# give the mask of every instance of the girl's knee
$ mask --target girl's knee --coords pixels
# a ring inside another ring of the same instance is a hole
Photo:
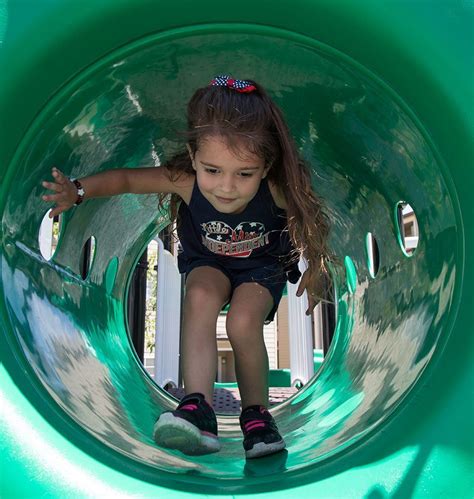
[[[261,317],[253,315],[249,313],[237,313],[230,311],[227,315],[226,326],[227,334],[230,341],[234,348],[240,345],[244,345],[245,348],[249,348],[254,343],[263,341],[263,321]]]
[[[230,292],[230,282],[227,276],[221,271],[212,267],[206,266],[201,266],[193,269],[190,273],[186,281],[186,285],[185,304],[199,307],[203,307],[202,310],[206,310],[210,306],[213,308],[217,307],[222,307],[228,299]]]
[[[185,300],[187,304],[202,310],[204,310],[210,306],[215,307],[222,307],[227,299],[222,292],[210,283],[204,281],[202,282],[195,282],[191,285],[186,287]]]

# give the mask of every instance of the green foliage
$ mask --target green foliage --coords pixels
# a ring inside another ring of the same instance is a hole
[[[145,318],[145,351],[150,353],[153,352],[155,344],[155,336],[157,304],[157,297],[156,293],[157,283],[157,273],[156,269],[157,263],[157,253],[155,250],[155,245],[150,245],[148,255],[147,287],[146,311]]]

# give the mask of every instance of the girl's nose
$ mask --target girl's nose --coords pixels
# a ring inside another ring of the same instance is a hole
[[[231,192],[234,190],[235,186],[234,181],[234,177],[231,175],[228,176],[224,175],[221,180],[221,190],[224,192]]]

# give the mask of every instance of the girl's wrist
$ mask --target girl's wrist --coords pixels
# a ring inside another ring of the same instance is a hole
[[[74,204],[76,206],[80,205],[83,201],[85,195],[85,191],[82,185],[78,179],[70,178],[70,180],[75,186],[77,190],[77,196],[75,201]]]

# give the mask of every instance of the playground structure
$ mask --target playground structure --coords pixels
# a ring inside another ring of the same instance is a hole
[[[472,7],[468,2],[405,2],[298,0],[290,3],[240,1],[237,7],[214,1],[167,3],[147,0],[27,1],[0,1],[0,128],[1,300],[2,349],[1,384],[3,469],[2,497],[195,497],[263,494],[279,497],[472,497],[473,486],[473,390],[472,299],[474,251],[472,213],[473,162]],[[334,225],[331,245],[344,263],[344,272],[335,276],[337,291],[337,327],[331,350],[316,378],[273,412],[288,444],[288,453],[245,464],[237,417],[219,416],[223,450],[218,454],[192,458],[156,447],[151,438],[153,422],[175,402],[149,379],[129,343],[124,306],[129,275],[147,242],[167,223],[166,213],[157,213],[156,196],[123,196],[89,201],[65,215],[57,251],[49,262],[41,256],[38,240],[40,223],[49,206],[41,200],[41,183],[55,164],[75,178],[114,167],[157,166],[176,149],[184,122],[184,107],[194,89],[207,83],[211,75],[227,72],[262,82],[285,112],[303,156],[314,165],[314,189],[326,202]],[[413,207],[419,226],[419,244],[410,257],[402,248],[396,208],[403,200]],[[83,280],[78,266],[81,249],[91,235],[97,240],[90,274]],[[365,240],[369,231],[377,241],[380,265],[374,278],[370,274]]]

